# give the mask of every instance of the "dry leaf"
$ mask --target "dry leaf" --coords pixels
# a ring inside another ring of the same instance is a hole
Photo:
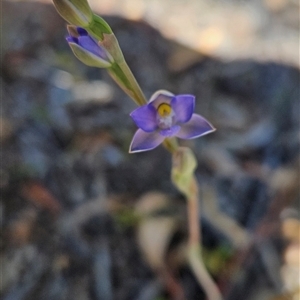
[[[155,270],[164,269],[166,252],[170,241],[178,225],[178,222],[174,216],[155,215],[156,212],[170,208],[172,204],[169,198],[165,195],[161,193],[153,193],[155,192],[144,195],[139,201],[136,206],[136,213],[142,217],[137,229],[137,237],[139,245],[148,263]]]
[[[294,218],[289,218],[282,221],[282,232],[283,236],[289,240],[300,243],[300,221]]]

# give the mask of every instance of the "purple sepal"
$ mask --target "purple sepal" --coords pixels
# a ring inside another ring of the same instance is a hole
[[[133,111],[130,115],[136,125],[144,131],[149,132],[153,132],[158,127],[156,119],[156,110],[153,106],[148,104],[138,108]]]
[[[215,131],[215,129],[206,119],[201,116],[197,114],[193,114],[190,120],[186,123],[181,126],[181,128],[176,135],[178,137],[184,139],[191,139],[199,137],[209,133]]]
[[[149,133],[146,132],[141,129],[138,129],[135,134],[131,143],[129,151],[131,153],[137,152],[141,152],[153,149],[154,148],[161,144],[165,138],[161,135],[157,131]]]
[[[78,39],[78,43],[81,47],[90,52],[96,55],[106,59],[106,57],[103,57],[104,52],[103,51],[95,41],[89,36],[79,36]]]
[[[192,95],[178,95],[173,98],[171,102],[171,106],[174,111],[176,116],[176,120],[181,123],[185,123],[189,121],[194,111],[195,103],[195,97]]]

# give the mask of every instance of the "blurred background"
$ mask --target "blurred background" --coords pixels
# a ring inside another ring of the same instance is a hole
[[[42,1],[3,1],[1,24],[1,172],[1,298],[7,300],[203,300],[205,296],[186,263],[187,225],[185,200],[172,185],[170,179],[171,157],[163,147],[144,153],[128,155],[128,147],[136,129],[129,115],[136,105],[117,87],[104,70],[86,67],[74,57],[66,42],[66,24],[48,0]],[[200,201],[204,262],[227,300],[262,300],[299,299],[300,283],[300,230],[299,215],[300,185],[299,16],[299,2],[295,0],[185,0],[90,0],[91,7],[108,21],[116,35],[129,65],[148,99],[157,90],[163,88],[176,94],[187,93],[196,95],[196,111],[208,119],[218,130],[214,133],[199,139],[180,143],[192,148],[198,160],[197,176],[201,193]]]

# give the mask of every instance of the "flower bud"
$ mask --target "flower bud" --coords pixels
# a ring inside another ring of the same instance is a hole
[[[97,67],[102,68],[107,68],[111,66],[113,62],[113,59],[106,49],[99,44],[95,39],[90,36],[86,30],[80,27],[68,26],[68,30],[71,35],[66,38],[74,54],[80,61],[89,66]]]
[[[54,5],[59,14],[68,22],[71,24],[78,26],[86,27],[92,22],[93,18],[93,14],[89,5],[87,1],[85,0],[53,0]]]

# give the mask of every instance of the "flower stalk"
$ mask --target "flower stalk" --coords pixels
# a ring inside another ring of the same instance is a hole
[[[125,62],[113,64],[108,70],[109,75],[110,75],[119,86],[137,105],[141,106],[147,103],[146,99],[134,76],[128,66],[126,62],[124,61]]]
[[[146,99],[141,89],[126,62],[124,56],[120,47],[117,39],[113,33],[108,34],[104,33],[103,38],[99,43],[110,53],[114,60],[114,63],[108,71],[110,75],[121,88],[127,94],[135,101],[137,105],[141,106],[147,103]]]
[[[179,146],[178,141],[176,138],[168,138],[164,140],[163,145],[171,154],[175,153],[175,151],[177,151]]]
[[[187,200],[188,227],[189,231],[187,258],[189,264],[197,280],[204,290],[209,300],[222,300],[221,293],[208,272],[203,262],[201,254],[201,224],[199,218],[200,218],[199,197],[199,190],[196,178],[195,177],[194,172],[197,166],[197,161],[192,152],[189,148],[179,147],[173,154],[172,178],[173,183],[185,196]]]

